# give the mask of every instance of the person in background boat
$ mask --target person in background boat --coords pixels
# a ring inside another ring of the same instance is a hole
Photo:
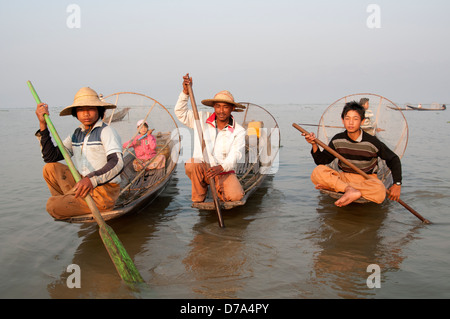
[[[113,208],[120,191],[120,174],[123,168],[122,147],[120,137],[116,131],[102,121],[106,109],[114,109],[115,105],[101,101],[95,91],[85,86],[76,93],[73,104],[66,107],[60,112],[60,116],[72,115],[78,119],[81,124],[74,132],[63,141],[64,146],[68,151],[76,168],[81,176],[81,180],[76,183],[67,165],[58,162],[64,159],[58,147],[53,144],[51,137],[44,118],[44,114],[49,114],[48,105],[44,103],[38,104],[35,112],[39,121],[39,130],[35,133],[40,143],[42,155],[45,163],[43,170],[43,175],[52,196],[47,201],[46,209],[51,216],[58,220],[63,220],[73,216],[92,213],[83,198],[89,193],[100,211],[105,211]]]
[[[153,130],[149,130],[148,123],[143,120],[139,120],[137,123],[137,127],[139,130],[139,134],[134,138],[124,143],[122,147],[125,149],[132,147],[135,151],[136,158],[133,162],[133,167],[135,171],[140,171],[144,169],[148,171],[154,169],[160,169],[165,167],[165,155],[159,155],[153,160],[156,154],[156,148],[157,144],[156,139],[152,134]]]
[[[365,118],[362,124],[361,123],[361,128],[368,133],[372,135],[374,135],[381,129],[377,129],[375,121],[373,119],[374,115],[372,111],[369,108],[369,99],[367,98],[361,98],[360,103],[360,105],[364,107],[365,111]]]
[[[392,174],[394,184],[389,188],[390,193],[389,198],[396,201],[400,199],[402,176],[401,162],[400,158],[376,137],[369,134],[360,128],[365,115],[365,109],[358,103],[354,101],[345,104],[341,117],[346,131],[337,134],[331,139],[329,146],[357,167],[373,178],[367,180],[340,161],[338,165],[341,171],[337,171],[327,166],[336,158],[325,150],[321,151],[315,141],[314,133],[302,134],[308,143],[312,144],[312,155],[317,166],[312,172],[311,179],[318,189],[326,189],[345,194],[334,203],[340,207],[345,206],[362,197],[376,203],[382,203],[386,196],[386,189],[382,182],[378,179],[376,174],[378,158],[384,159]]]
[[[215,178],[215,182],[219,198],[223,201],[238,201],[242,199],[244,195],[243,188],[236,176],[235,172],[238,162],[244,157],[245,143],[245,129],[235,121],[231,113],[242,111],[246,107],[235,102],[233,97],[229,91],[221,91],[215,95],[213,99],[202,100],[202,104],[214,108],[214,113],[208,112],[199,112],[199,116],[208,155],[211,162],[209,170],[203,160],[202,149],[199,140],[196,129],[194,131],[194,150],[193,157],[185,163],[185,171],[187,176],[191,179],[192,185],[192,191],[191,198],[193,202],[202,202],[206,199],[208,185],[210,178]],[[187,74],[183,79],[183,89],[180,94],[174,110],[176,116],[183,124],[190,128],[196,128],[196,126],[193,111],[187,107],[189,97],[188,84],[192,85],[192,78]]]

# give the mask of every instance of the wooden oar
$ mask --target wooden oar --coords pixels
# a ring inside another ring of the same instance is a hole
[[[298,125],[309,126],[321,127],[334,128],[345,129],[345,127],[341,126],[332,126],[326,125],[310,124],[300,124]]]
[[[350,167],[355,171],[367,179],[371,179],[372,177],[367,174],[350,162],[341,155],[332,149],[327,145],[318,139],[316,137],[315,141],[317,144],[333,155],[344,163]],[[405,203],[400,199],[397,201],[425,224],[430,224],[430,221],[421,216],[420,214]],[[293,122],[293,127],[305,134],[311,134],[305,130],[297,124]],[[389,191],[387,188],[386,191],[389,195]]]
[[[206,164],[207,168],[210,168],[210,164],[205,142],[203,136],[202,128],[196,104],[195,99],[192,88],[190,84],[188,84],[188,90],[189,94],[194,115],[198,136],[199,136],[200,144],[202,147],[203,157]],[[210,180],[210,188],[213,198],[218,218],[218,223],[221,228],[225,227],[222,216],[220,203],[215,185],[214,176]]]
[[[95,220],[99,226],[99,232],[103,242],[115,266],[117,271],[122,279],[127,283],[143,283],[144,281],[130,257],[113,229],[106,224],[97,207],[92,197],[89,194],[84,198],[93,215]],[[54,138],[76,182],[82,179],[73,163],[70,156],[64,146],[62,141],[59,136],[48,115],[46,113],[44,117],[48,127]],[[30,81],[26,82],[38,105],[41,101]]]

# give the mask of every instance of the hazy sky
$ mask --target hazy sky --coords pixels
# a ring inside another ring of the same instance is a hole
[[[197,100],[210,98],[220,90],[229,89],[237,100],[251,102],[262,105],[272,103],[331,103],[346,95],[354,93],[375,93],[399,103],[449,103],[450,84],[450,0],[402,1],[318,0],[314,1],[286,0],[230,0],[76,1],[0,1],[0,41],[1,49],[0,108],[33,106],[34,102],[25,82],[31,80],[42,99],[52,106],[65,106],[71,104],[76,91],[83,86],[88,86],[105,95],[120,91],[132,91],[146,94],[166,105],[174,105],[181,90],[182,75],[188,72],[194,77],[194,91]],[[74,11],[66,12],[70,4],[76,4],[80,10],[79,21]],[[370,4],[377,4],[380,14],[367,10]],[[367,20],[372,23],[380,22],[380,28],[368,28]]]

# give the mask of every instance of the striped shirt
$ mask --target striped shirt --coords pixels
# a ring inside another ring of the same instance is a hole
[[[400,158],[376,137],[369,134],[363,131],[358,140],[355,141],[348,137],[347,131],[336,134],[329,143],[329,147],[331,148],[341,155],[350,162],[367,174],[372,174],[377,172],[378,168],[378,158],[385,160],[387,165],[392,173],[394,183],[402,181],[402,171]],[[325,165],[331,163],[335,158],[334,156],[325,150],[321,151],[320,150],[315,153],[312,153],[314,160],[317,165]],[[343,172],[356,173],[355,171],[339,160],[338,165]]]
[[[89,178],[94,187],[108,183],[113,183],[120,184],[120,174],[123,168],[122,147],[120,137],[116,131],[99,119],[90,132],[86,132],[83,125],[77,128],[72,135],[68,136],[63,142],[66,149],[71,156],[74,164],[81,176]],[[57,162],[64,159],[58,147],[53,145],[48,129],[44,131],[39,131],[37,135],[40,140],[43,159],[46,163]]]

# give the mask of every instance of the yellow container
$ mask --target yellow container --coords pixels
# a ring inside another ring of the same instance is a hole
[[[260,130],[263,126],[263,122],[261,121],[252,121],[248,123],[247,135],[257,135],[258,139],[259,138],[261,133]]]

